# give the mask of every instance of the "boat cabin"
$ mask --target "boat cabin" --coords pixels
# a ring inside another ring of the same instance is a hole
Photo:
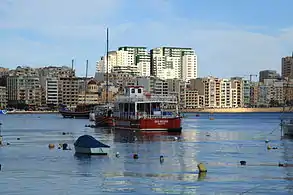
[[[152,95],[144,90],[144,86],[129,86],[124,89],[124,95],[119,97],[116,102],[114,108],[114,117],[131,119],[148,118],[164,118],[173,117],[178,115],[178,108],[177,104],[176,97],[170,96],[164,96]],[[167,108],[173,108],[174,112],[168,110],[168,111],[164,110]],[[167,106],[172,105],[174,106]]]

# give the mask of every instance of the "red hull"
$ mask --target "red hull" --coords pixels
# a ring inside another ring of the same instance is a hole
[[[115,129],[133,130],[150,131],[160,131],[177,132],[181,132],[182,129],[181,124],[181,118],[177,117],[178,118],[163,118],[143,119],[136,119],[138,120],[132,119],[124,119],[116,118],[115,121]]]
[[[113,121],[114,121],[113,117],[97,116],[95,118],[95,123],[97,127],[113,127],[114,123]]]

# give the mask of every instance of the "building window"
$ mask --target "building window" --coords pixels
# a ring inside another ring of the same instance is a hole
[[[141,89],[138,89],[138,93],[141,93]]]
[[[131,93],[135,93],[135,89],[131,89]]]

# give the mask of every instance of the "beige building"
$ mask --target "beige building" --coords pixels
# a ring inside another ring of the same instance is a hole
[[[2,109],[6,108],[8,102],[7,93],[7,88],[3,86],[0,86],[0,109]]]
[[[100,98],[98,91],[98,84],[95,80],[92,80],[88,81],[86,89],[86,94],[85,91],[81,92],[78,96],[78,104],[99,104],[99,96]]]
[[[78,103],[78,89],[79,87],[78,82],[79,78],[75,77],[62,77],[64,78],[59,78],[58,87],[58,91],[60,91],[60,93],[58,93],[58,102],[65,105],[69,107],[76,107]]]
[[[41,87],[39,78],[34,76],[10,76],[7,79],[8,104],[16,105],[22,103],[38,106],[41,105]]]
[[[199,78],[190,80],[190,89],[198,92],[198,97],[197,101],[199,101],[198,106],[209,108],[226,108],[239,107],[243,107],[243,84],[242,80],[236,79],[221,79],[213,77],[208,77],[204,78]]]

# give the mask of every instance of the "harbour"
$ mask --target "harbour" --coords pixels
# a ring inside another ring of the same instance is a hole
[[[285,167],[278,166],[279,163],[293,164],[293,140],[280,138],[280,113],[213,113],[214,120],[209,120],[210,114],[201,113],[198,118],[194,113],[185,113],[182,123],[183,128],[181,133],[140,132],[84,127],[91,122],[87,119],[64,119],[60,114],[5,115],[1,116],[3,142],[11,144],[0,148],[2,170],[0,174],[0,193],[5,194],[39,194],[43,192],[58,194],[110,194],[114,193],[153,194],[240,194],[246,191],[251,194],[261,193],[266,194],[291,194],[293,190],[293,168],[289,166]],[[111,152],[106,156],[94,156],[90,157],[76,156],[73,150],[49,149],[47,145],[67,143],[71,149],[75,140],[80,136],[85,134],[91,135],[100,141],[111,146]],[[207,173],[199,174],[197,166],[201,161],[207,168]],[[239,161],[247,161],[245,166],[240,165]],[[164,158],[164,163],[159,162],[161,154]],[[267,145],[277,148],[268,150]],[[138,155],[137,159],[132,158],[134,154]],[[292,116],[291,112],[284,115]],[[121,156],[116,156],[117,151]],[[265,140],[270,140],[266,144]]]

